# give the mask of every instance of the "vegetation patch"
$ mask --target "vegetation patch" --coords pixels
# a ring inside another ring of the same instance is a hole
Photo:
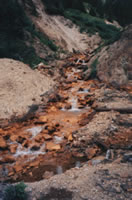
[[[22,61],[27,64],[29,64],[32,68],[40,62],[43,61],[44,63],[44,59],[38,56],[33,46],[33,43],[36,36],[39,39],[41,43],[47,46],[53,51],[57,51],[57,47],[56,46],[48,37],[36,30],[34,25],[31,21],[26,14],[24,9],[24,5],[20,5],[18,1],[16,0],[9,0],[11,1],[5,0],[1,0],[0,3],[0,11],[1,9],[0,16],[1,21],[0,32],[0,58],[11,58]],[[32,1],[29,2],[32,3]]]
[[[70,19],[71,20],[80,27],[80,31],[88,33],[90,35],[94,34],[98,32],[100,36],[103,40],[105,45],[107,45],[114,42],[118,39],[120,38],[120,29],[119,29],[112,25],[108,24],[105,23],[103,19],[96,17],[90,15],[90,14],[82,12],[78,10],[73,9],[69,9],[65,11],[64,14],[65,17]]]
[[[4,200],[26,200],[28,199],[28,195],[26,191],[25,192],[25,188],[28,187],[22,182],[16,185],[11,185],[7,187],[5,191]]]
[[[27,8],[27,4],[28,6],[28,11],[29,11],[31,15],[33,15],[37,17],[38,15],[35,5],[33,2],[33,0],[28,0],[24,1],[26,0],[23,1],[24,7],[26,10]]]
[[[86,2],[90,5],[89,8],[90,8],[89,10],[91,15],[98,16],[99,18],[99,16],[103,18],[107,18],[107,19],[112,21],[114,20],[118,21],[118,22],[121,26],[125,26],[129,24],[131,24],[132,20],[132,1],[130,0],[97,0],[83,0]]]
[[[57,51],[58,49],[58,47],[53,43],[54,42],[47,37],[49,36],[47,36],[42,33],[38,31],[34,31],[34,34],[37,38],[38,36],[38,38],[41,42],[42,43],[47,46],[53,51]]]

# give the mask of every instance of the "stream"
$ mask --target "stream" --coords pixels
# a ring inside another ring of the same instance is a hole
[[[92,106],[94,102],[94,92],[100,88],[101,83],[97,80],[84,80],[80,77],[84,69],[78,69],[80,59],[84,65],[85,63],[85,59],[81,59],[81,55],[76,61],[76,65],[72,66],[70,65],[63,69],[62,69],[65,75],[61,80],[57,89],[53,94],[50,94],[48,101],[44,107],[41,104],[41,109],[35,113],[33,117],[25,120],[11,123],[8,126],[0,128],[0,133],[2,136],[2,142],[3,146],[0,150],[0,181],[4,181],[15,182],[23,180],[29,182],[39,181],[51,175],[63,173],[64,171],[73,167],[80,167],[85,162],[89,160],[84,150],[80,145],[78,148],[74,148],[74,141],[76,137],[77,131],[90,122],[96,113]],[[102,147],[98,147],[97,156],[103,153]]]

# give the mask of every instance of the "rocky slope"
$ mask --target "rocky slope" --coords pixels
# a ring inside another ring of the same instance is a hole
[[[132,60],[131,56],[132,46],[132,27],[131,25],[127,27],[125,31],[122,35],[120,39],[120,40],[109,46],[108,50],[107,47],[103,49],[100,53],[100,55],[98,61],[99,65],[98,63],[97,71],[99,79],[110,83],[118,87],[119,85],[132,84]]]
[[[94,74],[99,80],[109,84],[114,87],[118,88],[127,86],[127,87],[132,85],[132,69],[131,50],[132,39],[131,37],[132,27],[130,24],[122,33],[121,38],[113,44],[103,47],[99,52],[92,56],[88,63],[88,68],[83,75],[85,79],[86,80],[90,78],[91,72],[91,68],[94,73]]]

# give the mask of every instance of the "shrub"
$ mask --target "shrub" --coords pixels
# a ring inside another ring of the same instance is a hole
[[[28,199],[28,195],[26,191],[25,192],[26,185],[22,182],[16,185],[11,185],[7,187],[5,191],[4,200],[26,200]]]

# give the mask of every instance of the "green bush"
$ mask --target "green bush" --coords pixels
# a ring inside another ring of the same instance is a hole
[[[26,185],[22,182],[16,185],[11,185],[7,187],[5,191],[4,200],[26,200],[28,199],[28,195],[26,191],[25,192]]]

